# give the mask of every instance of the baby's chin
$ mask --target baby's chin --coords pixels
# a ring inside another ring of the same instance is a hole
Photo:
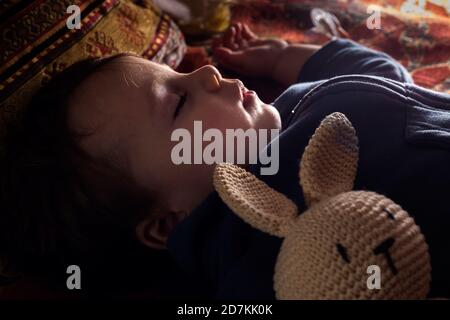
[[[254,119],[255,123],[255,129],[281,129],[281,120],[280,115],[277,109],[273,106],[269,104],[263,103],[258,97],[259,105]]]
[[[269,111],[268,114],[269,112],[272,121],[271,122],[273,125],[274,126],[270,129],[281,129],[281,117],[279,111],[272,105],[268,104],[264,104],[265,106]]]

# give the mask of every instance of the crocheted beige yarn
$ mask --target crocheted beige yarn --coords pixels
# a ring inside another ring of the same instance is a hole
[[[377,193],[364,191],[351,191],[356,174],[358,157],[357,139],[354,128],[343,114],[335,113],[325,118],[312,137],[302,157],[300,168],[300,181],[309,209],[299,216],[296,205],[292,201],[240,167],[224,163],[216,166],[214,178],[214,185],[221,198],[241,218],[256,228],[276,236],[284,237],[275,268],[274,277],[274,287],[277,299],[422,299],[426,297],[431,279],[431,269],[427,243],[419,228],[405,211],[391,200]],[[378,266],[381,287],[373,288],[373,266]]]

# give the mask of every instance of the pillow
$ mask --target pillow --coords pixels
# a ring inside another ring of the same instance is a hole
[[[65,24],[70,15],[66,13],[67,7],[73,4],[73,0],[37,0],[33,1],[17,0],[3,2],[0,6],[0,19],[3,23],[0,30],[0,138],[4,132],[5,122],[16,118],[22,107],[27,104],[33,93],[56,73],[77,61],[90,57],[101,57],[125,51],[132,51],[150,60],[167,64],[174,68],[178,66],[186,49],[184,38],[177,26],[167,15],[153,6],[152,1],[112,0],[101,1],[97,0],[77,0],[81,13],[81,29],[70,29]]]

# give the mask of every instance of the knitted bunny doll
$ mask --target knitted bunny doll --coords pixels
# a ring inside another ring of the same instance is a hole
[[[308,209],[299,215],[298,208],[292,201],[240,167],[224,163],[216,166],[214,178],[214,185],[221,198],[233,212],[254,227],[275,236],[284,238],[275,267],[274,288],[277,299],[422,299],[426,297],[431,279],[431,268],[427,245],[424,237],[411,217],[398,205],[383,195],[366,191],[352,191],[357,168],[358,156],[357,138],[354,129],[348,119],[341,113],[333,113],[324,119],[312,137],[304,152],[300,165],[300,182]],[[374,288],[370,286],[372,270],[379,270],[379,286]]]

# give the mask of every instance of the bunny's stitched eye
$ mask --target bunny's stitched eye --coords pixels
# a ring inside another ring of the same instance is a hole
[[[395,220],[395,218],[394,214],[390,212],[390,211],[385,208],[382,210],[387,213],[388,218],[392,220]]]
[[[347,251],[347,249],[339,243],[336,246],[338,252],[346,263],[350,263],[350,260]]]

